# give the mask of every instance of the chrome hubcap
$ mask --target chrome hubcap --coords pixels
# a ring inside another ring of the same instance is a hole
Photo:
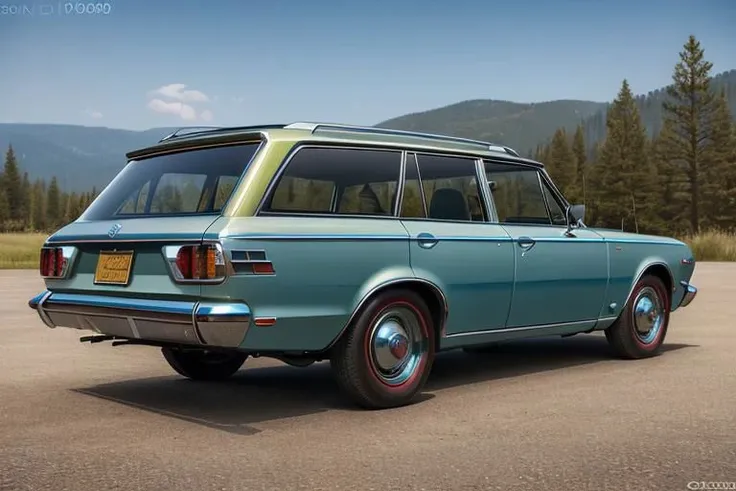
[[[651,343],[654,340],[661,329],[664,317],[663,304],[655,289],[648,287],[644,287],[638,294],[634,302],[633,317],[633,321],[637,337],[645,344]]]
[[[400,385],[411,377],[421,360],[426,348],[422,335],[420,323],[414,312],[406,308],[392,308],[379,317],[372,327],[369,342],[371,360],[376,374],[381,380],[389,385]]]

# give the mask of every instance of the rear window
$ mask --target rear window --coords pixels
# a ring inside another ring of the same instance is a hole
[[[143,159],[130,161],[103,191],[82,216],[86,220],[102,220],[131,217],[204,214],[218,213],[228,201],[237,183],[257,150],[260,142],[241,145],[217,147],[186,151]]]

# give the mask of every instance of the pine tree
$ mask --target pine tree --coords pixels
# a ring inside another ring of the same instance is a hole
[[[31,230],[38,231],[46,230],[47,226],[46,213],[46,189],[45,182],[39,179],[34,182],[33,186],[31,204]]]
[[[3,174],[4,176],[3,180],[9,211],[9,220],[14,222],[13,227],[22,220],[22,207],[23,203],[22,194],[22,183],[14,151],[11,144],[9,146],[5,158],[4,170]]]
[[[548,159],[545,163],[548,172],[559,188],[569,201],[576,201],[578,193],[577,188],[577,179],[576,160],[568,141],[567,135],[564,128],[558,128],[554,134],[549,149]]]
[[[607,114],[607,136],[600,148],[599,161],[596,166],[594,193],[597,224],[609,228],[618,228],[634,232],[653,232],[659,228],[654,199],[657,195],[656,171],[648,156],[647,150],[648,144],[646,131],[641,120],[639,111],[627,80],[624,80],[617,96]]]
[[[577,173],[576,179],[578,186],[578,200],[585,205],[586,201],[586,180],[587,160],[585,143],[582,124],[578,126],[573,137],[572,147],[572,151],[575,157],[575,162]]]
[[[703,216],[701,222],[708,226],[722,228],[736,228],[736,136],[724,89],[721,91],[715,102],[711,121],[710,138],[703,155],[706,164],[703,173],[702,198],[702,205]]]
[[[30,218],[31,194],[32,192],[28,174],[28,173],[24,171],[21,186],[21,220],[24,226],[23,228],[27,228],[27,227],[30,222]]]
[[[666,146],[669,147],[668,154],[667,171],[675,174],[674,183],[682,182],[685,199],[677,216],[688,214],[691,232],[697,233],[700,229],[702,219],[701,214],[702,187],[706,178],[704,170],[707,165],[706,158],[708,151],[707,147],[713,136],[713,128],[712,121],[717,103],[716,96],[710,89],[710,71],[713,63],[704,60],[704,51],[695,37],[691,35],[679,54],[680,60],[675,66],[672,78],[674,83],[666,89],[670,100],[663,102],[662,107],[666,124],[671,124],[671,130],[666,133]]]
[[[46,227],[53,229],[59,226],[63,218],[63,212],[61,206],[61,197],[57,179],[54,175],[48,187],[46,201]]]
[[[0,173],[0,232],[3,232],[7,230],[7,222],[9,221],[10,213],[6,190],[4,180],[4,175]]]

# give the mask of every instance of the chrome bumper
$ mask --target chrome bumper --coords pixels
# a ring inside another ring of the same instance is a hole
[[[42,321],[50,328],[63,327],[93,331],[105,335],[131,339],[142,339],[155,341],[229,348],[237,348],[243,341],[250,325],[251,315],[250,309],[244,303],[218,303],[140,299],[95,295],[75,294],[46,291],[31,299],[28,306],[37,311]]]
[[[693,300],[696,296],[698,291],[697,288],[691,285],[685,281],[681,281],[680,284],[686,290],[680,302],[679,307],[685,307],[689,305]]]

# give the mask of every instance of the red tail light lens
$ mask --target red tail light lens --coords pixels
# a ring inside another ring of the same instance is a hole
[[[43,247],[40,252],[40,263],[39,268],[41,276],[47,278],[60,278],[64,276],[66,268],[67,259],[64,255],[63,247]]]
[[[224,259],[220,250],[213,244],[185,246],[180,247],[176,254],[174,263],[182,279],[191,281],[204,280],[218,280],[224,278],[226,274]]]

